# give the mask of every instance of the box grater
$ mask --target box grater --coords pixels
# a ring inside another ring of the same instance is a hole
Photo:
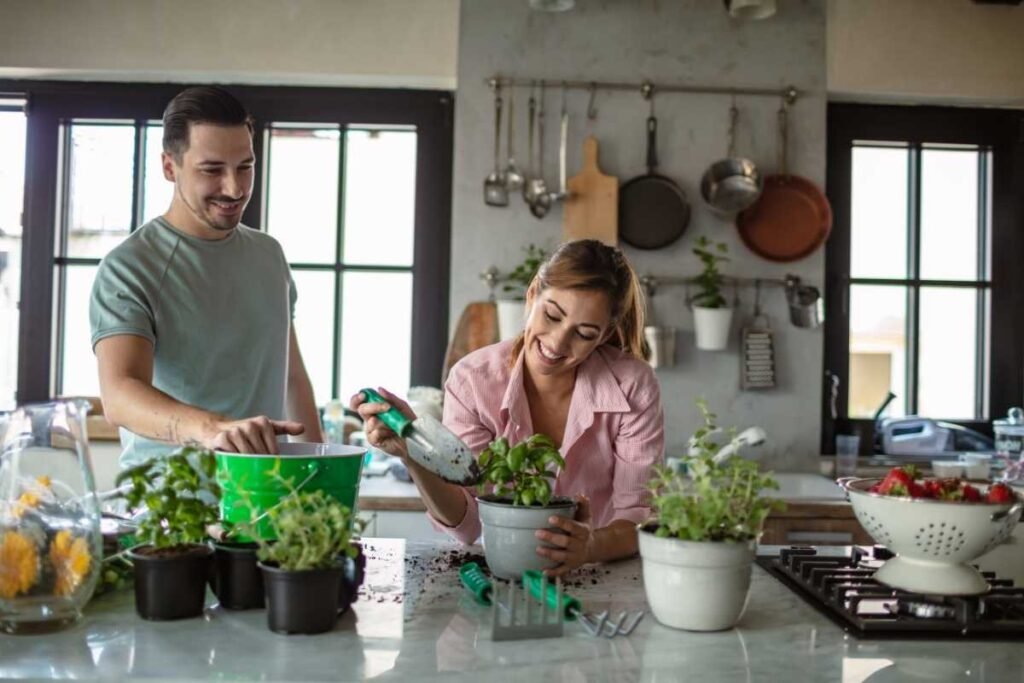
[[[773,332],[767,317],[760,312],[760,280],[755,282],[755,303],[753,320],[741,330],[741,389],[748,390],[770,389],[776,387],[775,357]]]

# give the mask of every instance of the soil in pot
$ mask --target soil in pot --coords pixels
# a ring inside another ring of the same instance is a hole
[[[483,542],[487,563],[494,575],[503,579],[519,579],[525,570],[542,570],[551,567],[558,563],[537,554],[536,549],[542,543],[534,536],[537,529],[551,529],[548,518],[553,515],[574,519],[577,507],[575,501],[567,498],[553,498],[547,506],[513,506],[510,501],[490,496],[481,496],[478,500],[483,532]]]
[[[300,571],[285,571],[274,565],[259,563],[264,579],[269,630],[284,634],[311,634],[322,633],[333,629],[339,614],[339,594],[344,575],[344,567],[340,564],[332,568]]]
[[[258,546],[254,543],[216,543],[215,547],[211,587],[218,598],[220,605],[228,610],[262,609],[265,605],[265,593],[262,573],[258,565],[257,554]]]
[[[182,548],[156,548],[144,545],[129,552],[134,565],[135,577],[134,586],[137,612],[141,618],[151,620],[169,620],[198,617],[203,610],[213,548],[203,545],[193,545]]]

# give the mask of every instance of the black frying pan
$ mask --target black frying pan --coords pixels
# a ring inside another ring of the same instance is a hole
[[[647,174],[633,178],[621,186],[619,197],[619,235],[624,242],[634,247],[644,249],[658,249],[673,243],[684,233],[690,219],[691,207],[683,190],[672,180],[656,173],[657,164],[656,145],[657,119],[652,115],[647,120]]]

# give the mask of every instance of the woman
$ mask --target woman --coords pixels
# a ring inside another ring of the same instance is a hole
[[[567,464],[554,485],[555,495],[577,496],[580,503],[575,521],[552,516],[548,522],[563,533],[540,529],[536,538],[555,547],[538,546],[537,553],[561,564],[547,574],[557,577],[583,564],[631,556],[638,551],[636,525],[648,516],[646,487],[654,465],[664,461],[664,422],[658,382],[643,356],[643,300],[637,277],[620,250],[591,239],[564,243],[541,267],[527,291],[527,318],[524,331],[516,340],[497,343],[471,353],[453,367],[445,386],[444,423],[476,454],[501,435],[514,444],[537,432],[549,435],[557,445]],[[390,405],[368,402],[358,393],[350,403],[364,419],[369,444],[404,459],[435,524],[463,543],[474,543],[481,531],[477,504],[471,491],[446,482],[408,459],[405,442],[375,417]],[[389,402],[411,417],[409,406],[387,391],[380,391]]]

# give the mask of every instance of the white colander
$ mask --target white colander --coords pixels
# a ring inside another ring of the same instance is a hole
[[[920,593],[942,595],[974,595],[986,592],[989,586],[978,570],[968,563],[984,554],[1007,539],[1020,519],[1024,499],[1018,493],[1016,502],[1006,504],[966,503],[881,495],[868,490],[881,479],[848,478],[838,481],[847,493],[857,519],[874,540],[896,554],[875,573],[874,578],[889,586]],[[983,494],[988,490],[985,485],[976,485]]]

